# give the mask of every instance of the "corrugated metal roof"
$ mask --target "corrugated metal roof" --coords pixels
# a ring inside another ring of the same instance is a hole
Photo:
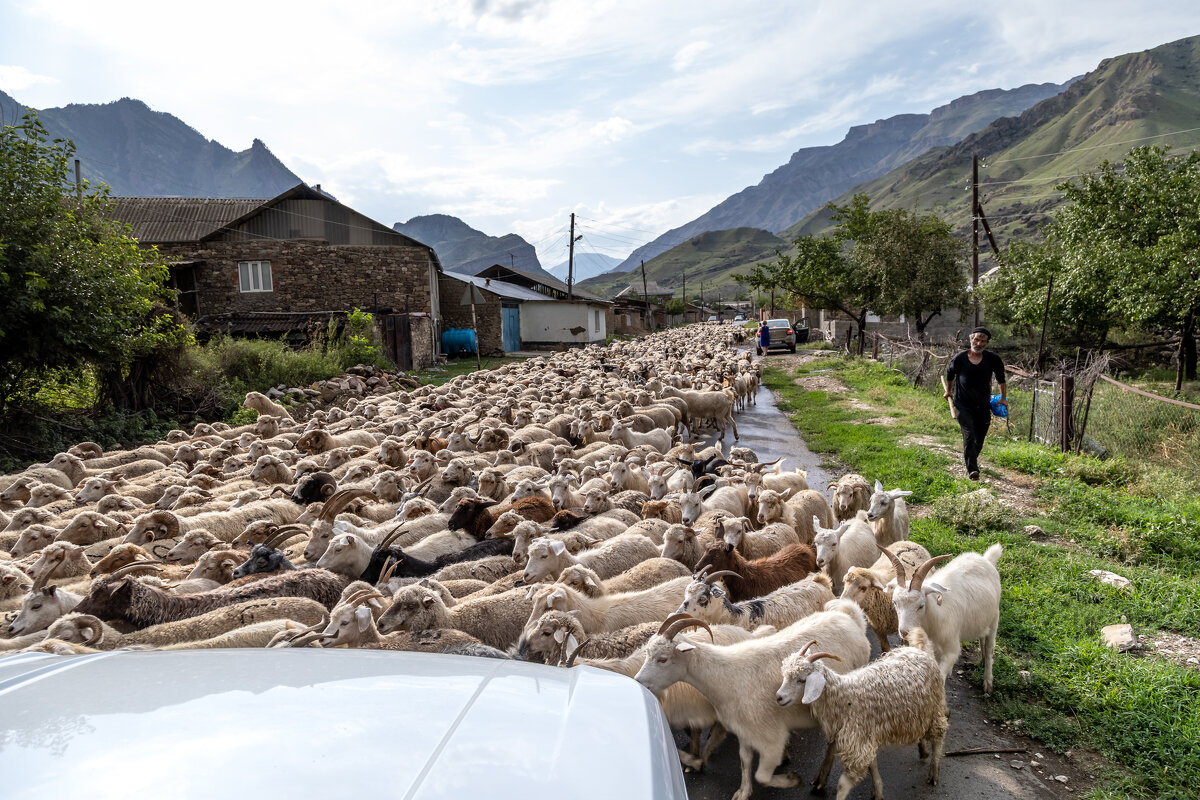
[[[470,283],[485,291],[490,292],[504,298],[525,301],[558,302],[566,302],[565,300],[547,295],[530,288],[494,279],[490,279],[478,276],[470,276],[456,273],[452,274],[447,273],[447,276],[466,283]],[[576,297],[583,301],[589,301],[588,297]],[[457,302],[457,298],[451,297],[451,301]]]
[[[490,276],[494,280],[515,277],[519,279],[518,283],[527,282],[536,285],[542,285],[554,291],[560,292],[564,299],[568,292],[567,284],[547,274],[545,276],[497,264],[484,270],[480,271],[479,275]],[[610,302],[576,287],[571,292],[576,299],[607,304]],[[547,295],[540,293],[542,299],[547,299]],[[548,299],[557,299],[552,297]]]
[[[216,198],[115,197],[111,217],[131,225],[134,238],[143,243],[156,244],[197,241],[217,230],[249,214],[269,201],[268,199]]]

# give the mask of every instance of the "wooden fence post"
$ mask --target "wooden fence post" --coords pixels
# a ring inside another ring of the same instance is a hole
[[[1060,393],[1060,433],[1059,442],[1060,450],[1065,453],[1070,452],[1073,448],[1074,441],[1073,418],[1074,384],[1074,377],[1061,372],[1060,377],[1061,388]]]
[[[880,335],[877,333],[873,333],[873,344],[872,359],[878,361],[879,359],[879,345]]]

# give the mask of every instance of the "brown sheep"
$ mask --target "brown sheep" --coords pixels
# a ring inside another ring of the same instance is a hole
[[[502,504],[490,499],[468,498],[461,500],[447,521],[447,529],[452,530],[464,530],[478,540],[482,541],[499,516],[510,509],[523,517],[538,522],[546,522],[554,516],[555,508],[549,499],[537,495],[533,495]]]
[[[731,599],[736,602],[764,596],[780,587],[803,579],[816,570],[816,554],[811,546],[803,544],[792,544],[765,558],[748,561],[730,544],[725,542],[717,542],[709,546],[696,566],[697,572],[704,572],[707,567],[714,572],[728,571],[735,574],[727,577],[726,584]]]

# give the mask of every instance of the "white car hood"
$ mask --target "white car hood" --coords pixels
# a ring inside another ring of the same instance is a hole
[[[0,659],[0,772],[5,800],[81,797],[97,800],[135,797],[176,798],[368,797],[373,798],[599,798],[686,797],[682,775],[659,703],[634,680],[588,667],[566,670],[510,661],[414,653],[264,649],[105,653],[85,656],[16,655]]]

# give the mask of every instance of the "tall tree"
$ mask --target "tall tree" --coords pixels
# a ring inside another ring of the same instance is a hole
[[[103,374],[121,376],[138,359],[167,343],[178,341],[183,332],[170,316],[156,312],[156,303],[165,299],[163,287],[169,270],[155,252],[140,249],[125,228],[107,218],[107,191],[74,186],[67,175],[74,148],[69,141],[51,140],[35,114],[28,114],[16,125],[0,128],[0,419],[17,403],[29,401],[37,391],[40,376],[50,369],[77,369],[88,364]]]

